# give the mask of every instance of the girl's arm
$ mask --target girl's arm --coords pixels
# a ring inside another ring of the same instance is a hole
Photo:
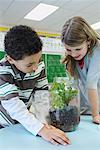
[[[96,89],[88,89],[88,95],[91,107],[93,119],[94,124],[95,123],[100,124],[100,120],[99,109],[99,104],[98,93]]]
[[[93,122],[98,123],[100,124],[100,119],[99,110],[99,106],[100,98],[98,94],[98,83],[100,79],[100,44],[99,42],[93,51],[93,53],[90,58],[90,55],[89,58],[90,62],[88,67],[87,82],[87,86],[86,84],[88,91],[88,96],[91,106],[92,110]]]

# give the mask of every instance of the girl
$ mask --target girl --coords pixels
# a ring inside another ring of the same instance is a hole
[[[66,50],[66,53],[63,63],[66,63],[66,66],[71,75],[78,78],[78,80],[81,98],[81,110],[83,105],[88,111],[91,107],[91,108],[93,120],[94,123],[100,124],[99,105],[100,96],[97,94],[100,92],[98,92],[100,84],[100,42],[100,38],[97,34],[86,21],[86,20],[80,17],[74,17],[70,19],[64,24],[62,31],[61,38],[61,39],[63,43]],[[90,106],[89,104],[90,102]]]

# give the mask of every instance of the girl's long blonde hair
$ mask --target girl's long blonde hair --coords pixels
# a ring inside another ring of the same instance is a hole
[[[92,54],[92,50],[96,44],[99,38],[100,41],[100,37],[99,36],[91,27],[86,21],[86,20],[81,17],[77,16],[72,18],[67,21],[66,22],[63,27],[62,29],[61,38],[61,39],[63,43],[72,47],[80,46],[84,41],[90,41],[90,44],[88,48],[88,54]],[[67,55],[67,57],[66,55],[62,62],[66,64],[68,71],[72,74],[70,75],[75,76],[76,72],[76,65],[75,61],[71,56]]]

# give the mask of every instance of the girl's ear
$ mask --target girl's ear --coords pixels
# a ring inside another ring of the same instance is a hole
[[[11,64],[14,64],[14,59],[12,59],[8,54],[6,57],[7,61]]]

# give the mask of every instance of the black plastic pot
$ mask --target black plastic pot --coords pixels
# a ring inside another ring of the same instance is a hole
[[[75,131],[77,128],[80,121],[80,117],[78,109],[76,106],[67,106],[62,109],[52,109],[48,112],[50,113],[51,125],[52,125],[64,131],[65,132]]]

